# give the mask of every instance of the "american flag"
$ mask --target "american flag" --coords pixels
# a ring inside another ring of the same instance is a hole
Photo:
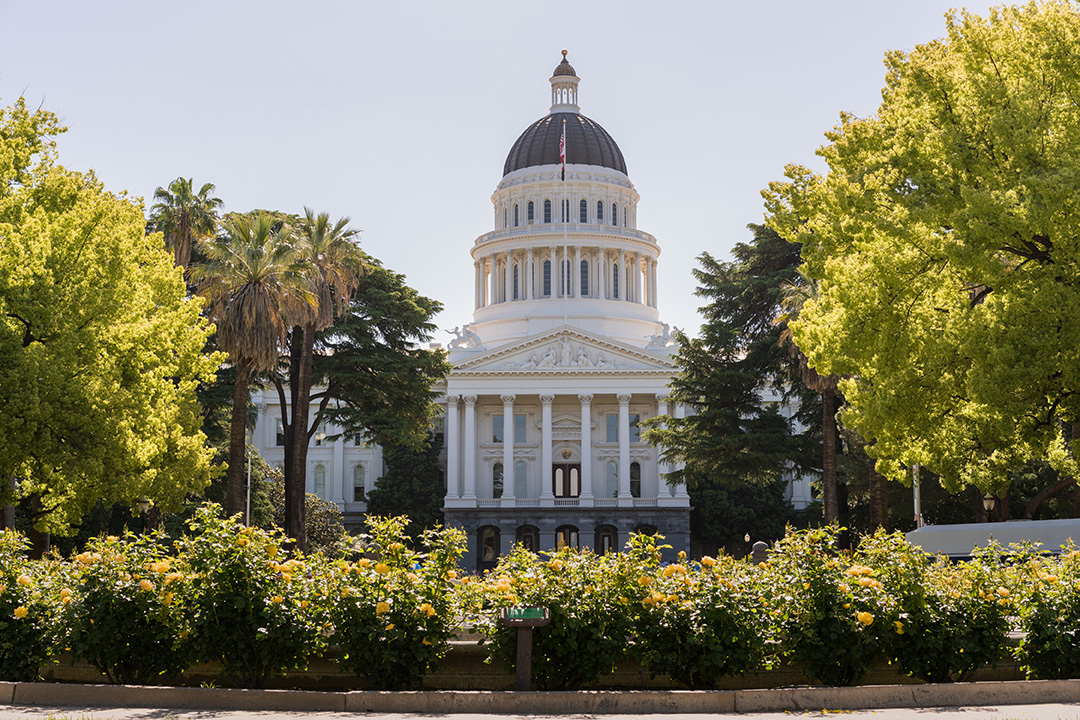
[[[561,180],[565,181],[566,151],[566,138],[565,123],[559,143],[559,153],[561,165]]]

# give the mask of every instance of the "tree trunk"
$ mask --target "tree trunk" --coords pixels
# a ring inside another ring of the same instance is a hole
[[[826,524],[838,523],[840,518],[836,477],[836,450],[835,391],[830,387],[821,392],[823,420],[823,470],[822,483],[824,520]]]
[[[1023,517],[1026,519],[1033,519],[1038,508],[1044,500],[1062,490],[1076,485],[1076,478],[1066,477],[1061,479],[1056,483],[1045,488],[1033,497],[1025,508]],[[1074,502],[1076,496],[1074,493]]]
[[[872,466],[870,471],[869,480],[870,516],[872,529],[881,528],[887,532],[889,528],[888,505],[888,486],[886,478]]]
[[[226,494],[226,514],[230,517],[243,511],[246,447],[246,414],[248,398],[248,384],[250,371],[246,364],[239,363],[236,369],[230,430],[229,461]]]
[[[11,530],[15,529],[15,499],[16,480],[13,476],[7,480],[8,490],[11,494],[11,502],[0,507],[0,528]]]
[[[30,539],[31,543],[30,554],[31,559],[40,560],[50,548],[51,544],[50,532],[38,530],[36,526],[38,521],[46,512],[43,507],[40,495],[34,493],[27,498],[24,508],[31,522]]]
[[[285,435],[291,451],[285,482],[286,499],[285,518],[285,533],[294,540],[296,549],[306,551],[306,461],[308,453],[312,362],[315,333],[313,327],[294,328],[290,345],[290,390],[292,410],[291,431]]]

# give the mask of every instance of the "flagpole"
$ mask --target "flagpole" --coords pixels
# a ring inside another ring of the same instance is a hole
[[[563,121],[561,150],[562,170],[561,176],[564,192],[561,211],[564,232],[563,265],[566,269],[564,295],[564,326],[568,321],[568,299],[571,288],[571,280],[572,274],[568,254],[568,246],[567,231],[569,219],[568,192],[565,178],[566,172],[566,156],[568,143],[566,136],[566,121],[564,117]]]

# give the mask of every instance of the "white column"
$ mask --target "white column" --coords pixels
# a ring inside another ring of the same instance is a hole
[[[672,471],[669,463],[658,461],[658,476],[657,497],[669,497],[674,495],[675,488],[665,480],[664,475]],[[669,415],[669,398],[665,395],[657,395],[657,415]],[[665,449],[661,445],[656,448],[658,455]]]
[[[575,260],[574,265],[570,274],[571,278],[576,278],[572,285],[571,297],[580,297],[581,279],[581,246],[577,245],[575,247]]]
[[[343,508],[346,500],[344,495],[345,475],[346,470],[344,466],[344,446],[345,438],[343,434],[333,443],[333,471],[331,479],[332,485],[330,496],[332,502]]]
[[[505,259],[504,292],[505,301],[510,302],[513,298],[513,258],[510,252],[504,253]]]
[[[478,309],[482,307],[482,286],[480,264],[477,260],[474,264],[474,309]]]
[[[541,473],[541,498],[542,504],[553,505],[552,477],[553,473],[552,464],[552,404],[554,399],[554,395],[541,395],[542,410]]]
[[[550,298],[554,298],[558,297],[558,291],[560,270],[557,265],[556,246],[549,246],[550,266],[551,269],[550,274],[551,287]]]
[[[649,262],[650,274],[650,303],[653,308],[658,308],[658,303],[657,292],[658,288],[657,277],[657,260],[652,258]]]
[[[475,500],[476,496],[475,488],[476,480],[476,437],[475,404],[478,396],[471,395],[463,397],[465,403],[464,434],[464,488],[462,499]]]
[[[618,432],[619,446],[619,482],[618,491],[619,505],[631,505],[630,476],[629,404],[631,398],[630,394],[618,394],[617,398],[619,405]]]
[[[678,484],[675,488],[674,496],[677,498],[684,498],[688,499],[688,494],[685,482]],[[680,403],[675,403],[675,417],[679,419],[685,418],[686,414],[686,408],[684,404]],[[679,463],[679,468],[681,469],[685,468],[685,463]]]
[[[606,299],[606,294],[607,274],[608,272],[606,260],[606,250],[602,247],[598,247],[598,254],[597,292],[596,297],[600,299]]]
[[[581,463],[581,498],[590,500],[594,497],[592,487],[592,472],[594,464],[594,457],[591,434],[591,402],[594,396],[587,394],[577,395],[581,404],[581,426],[580,439],[581,445],[580,449]]]
[[[640,253],[634,253],[633,258],[633,269],[634,301],[639,304],[643,303],[642,288],[642,278],[641,257]]]
[[[525,275],[527,278],[526,282],[527,288],[527,299],[531,300],[535,298],[535,272],[532,248],[529,248],[527,252]]]
[[[514,413],[513,408],[515,395],[510,394],[501,396],[503,403],[503,495],[503,499],[510,501],[510,505],[514,505],[514,442],[515,436]]]
[[[455,500],[461,497],[459,457],[460,441],[458,428],[459,414],[459,396],[449,395],[446,400],[445,438],[447,453],[447,489],[446,500]]]

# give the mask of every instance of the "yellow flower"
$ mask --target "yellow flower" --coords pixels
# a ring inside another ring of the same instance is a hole
[[[423,603],[419,608],[421,612],[426,613],[428,617],[436,615],[437,611],[432,607],[430,603]]]
[[[1004,598],[1009,596],[1009,590],[1003,587],[999,586],[996,591],[998,595]]]
[[[456,579],[457,575],[456,571],[452,570],[450,570],[446,572],[445,577],[448,579]]]
[[[362,568],[367,568],[372,565],[372,561],[367,558],[361,558],[357,563],[358,566]]]
[[[642,575],[644,576],[639,576],[638,583],[641,586],[646,586],[650,585],[653,581],[651,577]]]
[[[13,614],[18,619],[22,619],[26,617],[28,613],[28,609],[24,606],[21,606],[14,609]]]
[[[390,605],[384,601],[380,601],[376,606],[376,613],[381,614],[386,613],[390,611]]]
[[[184,577],[182,573],[173,572],[166,575],[165,580],[165,584],[167,584],[180,580]]]
[[[172,592],[165,592],[162,596],[162,600],[163,604],[167,605],[171,604],[174,596]]]
[[[840,583],[839,582],[838,587],[842,592],[847,592],[850,590],[849,586],[845,583]]]
[[[557,571],[563,569],[563,560],[556,558],[548,562],[547,565],[548,568]]]
[[[269,602],[275,604],[279,604],[283,602],[284,598],[278,595],[276,595],[269,598]]]
[[[703,566],[712,567],[716,565],[716,560],[709,556],[705,556],[701,558],[701,563]]]
[[[380,562],[374,566],[375,572],[379,574],[386,574],[390,572],[390,569],[388,565]]]
[[[904,635],[904,630],[902,622],[897,619],[894,623],[896,629],[896,633],[900,635]]]
[[[309,605],[308,601],[304,600],[305,601],[301,601],[300,605],[301,609],[306,609]]]
[[[274,545],[266,547],[266,552],[269,557],[272,558],[276,557],[279,551],[278,547]]]
[[[393,623],[389,623],[388,625],[387,623],[386,629],[387,631],[391,631],[393,630],[395,626]]]
[[[237,539],[237,544],[242,547],[247,546],[249,543],[248,537],[241,537]]]
[[[289,573],[283,573],[282,576],[283,581],[287,583],[291,582],[293,576]]]
[[[682,560],[686,558],[686,552],[684,551],[679,551],[678,556],[680,560]]]
[[[152,572],[161,573],[167,573],[170,569],[170,562],[166,560],[166,561],[155,562],[150,564],[149,568]]]
[[[422,644],[430,646],[434,644],[428,639],[428,638],[424,638],[422,641]]]
[[[874,621],[874,617],[870,612],[863,611],[856,614],[856,617],[859,622],[866,626],[871,625]]]
[[[60,593],[61,599],[68,599],[72,596],[72,591],[67,588],[63,588]]]
[[[415,583],[419,582],[419,576],[414,573],[410,572],[406,573],[406,577],[410,582]]]
[[[139,585],[142,590],[150,592],[154,590],[154,586],[152,582],[148,580],[144,579],[140,581]]]
[[[25,586],[29,586],[33,583],[30,577],[22,573],[17,579],[17,584]]]

